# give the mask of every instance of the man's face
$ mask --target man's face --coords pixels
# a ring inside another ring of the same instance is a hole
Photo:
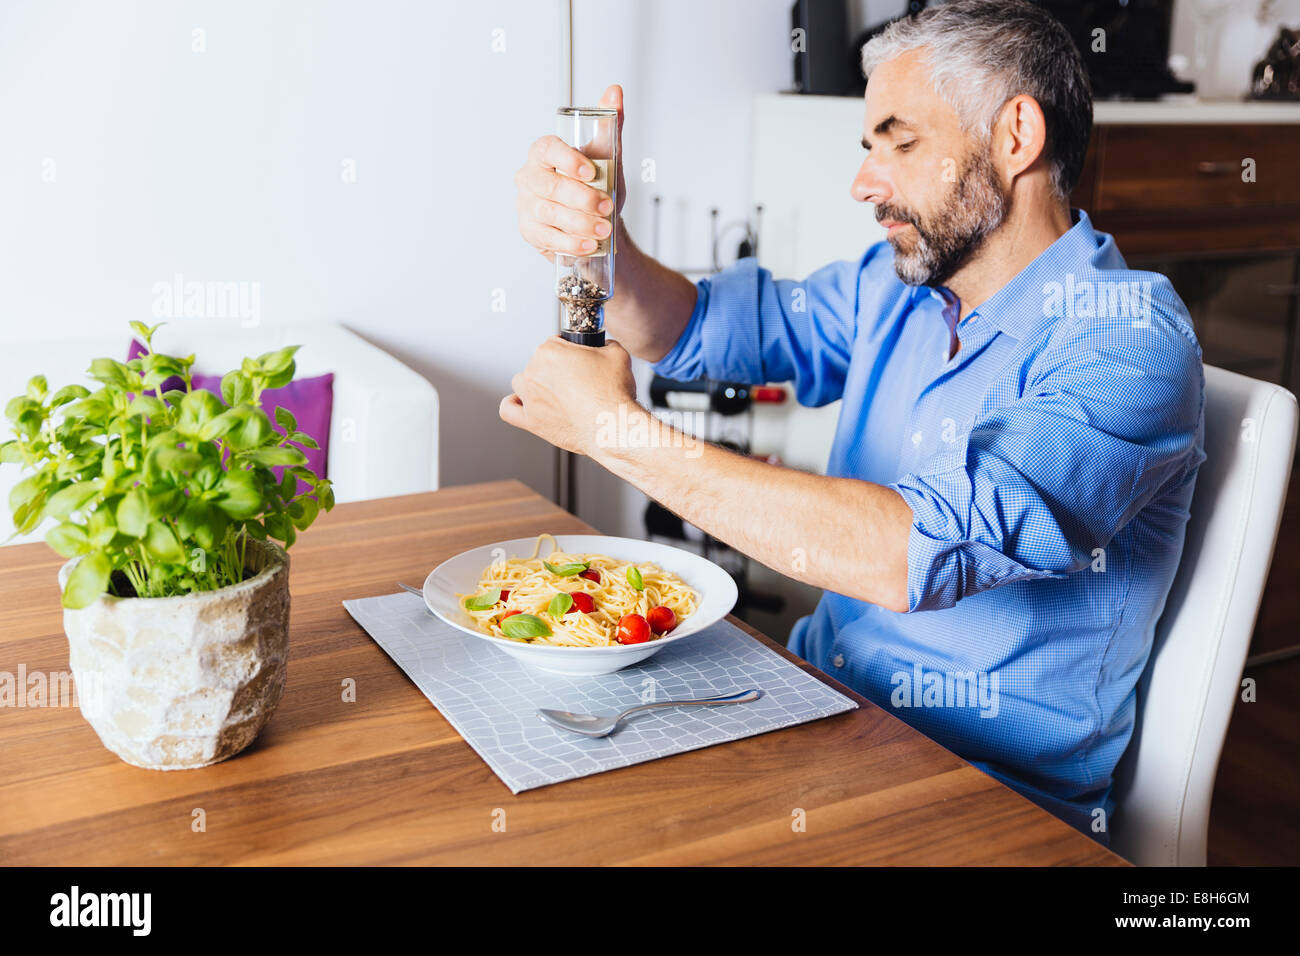
[[[922,53],[912,50],[875,68],[867,88],[863,145],[869,152],[851,186],[854,199],[875,204],[877,220],[888,229],[887,237],[895,252],[895,272],[909,285],[942,285],[977,254],[989,234],[1004,222],[1009,200],[991,160],[988,144],[977,141],[963,130],[956,112],[934,90]]]

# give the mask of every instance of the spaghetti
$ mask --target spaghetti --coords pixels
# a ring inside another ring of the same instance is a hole
[[[573,555],[559,551],[554,536],[542,533],[528,558],[512,557],[488,566],[480,577],[477,594],[457,595],[463,608],[481,632],[507,639],[540,644],[582,647],[604,647],[657,639],[697,610],[697,593],[678,577],[652,563],[630,563],[599,554]],[[542,539],[551,539],[552,551],[544,560],[540,555]],[[633,627],[640,626],[646,637],[628,637],[628,617]]]

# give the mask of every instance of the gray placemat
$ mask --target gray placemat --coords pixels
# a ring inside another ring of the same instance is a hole
[[[646,661],[608,675],[575,678],[532,670],[487,642],[463,633],[431,615],[418,596],[403,592],[343,602],[344,607],[413,681],[513,793],[787,727],[856,708],[857,704],[723,620],[687,640],[673,644]],[[644,701],[723,695],[752,687],[762,689],[763,696],[755,702],[715,707],[669,708],[633,715],[610,737],[590,740],[549,726],[535,714],[539,707],[603,714],[616,712]]]

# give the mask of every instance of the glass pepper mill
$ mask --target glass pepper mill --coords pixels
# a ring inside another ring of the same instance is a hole
[[[611,230],[607,237],[598,240],[595,250],[588,254],[578,256],[556,253],[556,295],[563,305],[560,334],[565,340],[589,346],[601,346],[605,343],[603,305],[614,293],[615,219],[618,200],[616,193],[618,164],[617,110],[608,108],[563,107],[557,110],[557,134],[564,142],[585,154],[595,169],[595,176],[587,184],[608,194],[613,204],[609,219]]]

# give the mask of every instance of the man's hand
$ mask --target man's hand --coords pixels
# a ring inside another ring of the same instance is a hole
[[[564,143],[557,135],[547,135],[536,140],[531,146],[525,163],[516,174],[518,224],[521,235],[552,263],[556,252],[573,256],[588,255],[596,249],[598,241],[609,237],[618,219],[610,195],[587,184],[596,173],[583,152]],[[598,105],[618,109],[619,166],[616,189],[619,215],[626,200],[625,180],[622,168],[621,134],[623,125],[623,94],[621,86],[613,85],[606,90]],[[608,144],[594,144],[593,155],[608,155]]]
[[[511,384],[515,392],[502,400],[498,413],[505,422],[528,431],[563,449],[588,456],[595,446],[597,433],[606,415],[617,416],[619,405],[636,405],[636,390],[628,352],[616,342],[608,341],[602,348],[579,345],[555,336],[540,344],[523,372],[514,376]]]

